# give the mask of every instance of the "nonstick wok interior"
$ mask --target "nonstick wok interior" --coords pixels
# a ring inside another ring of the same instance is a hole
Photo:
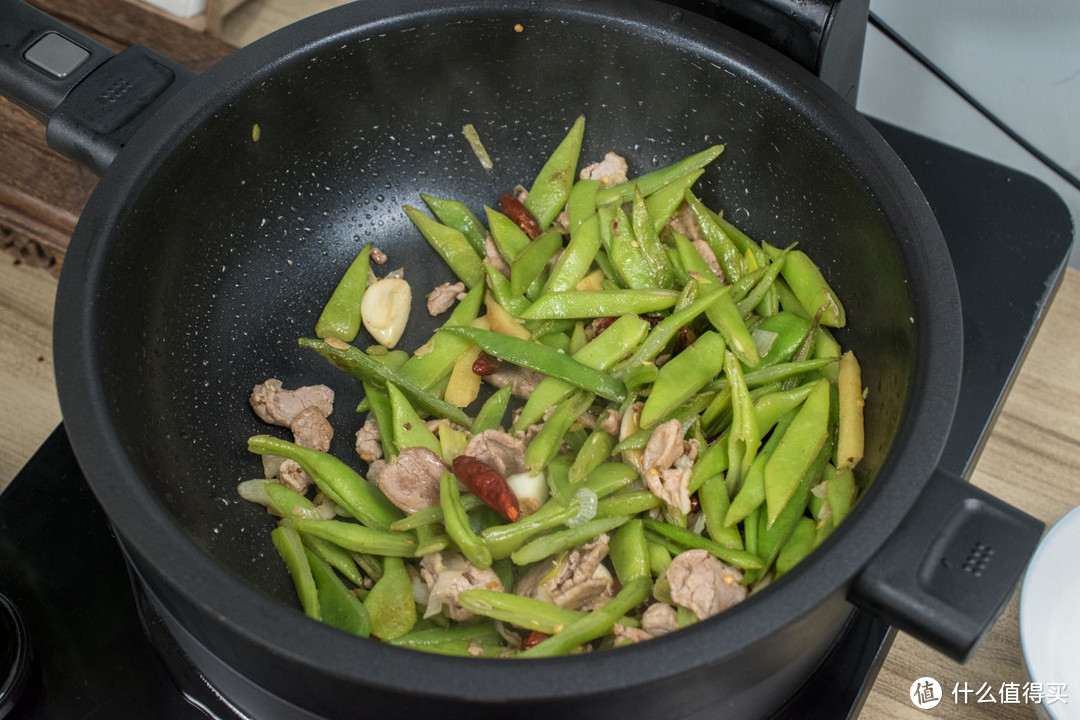
[[[880,209],[880,189],[872,191],[842,152],[863,153],[833,129],[819,106],[778,86],[793,69],[761,51],[770,69],[763,76],[738,53],[730,57],[670,34],[663,27],[645,28],[628,21],[600,23],[582,14],[542,19],[534,12],[502,12],[477,20],[448,11],[413,25],[400,21],[383,25],[379,34],[352,37],[346,30],[253,75],[218,109],[213,97],[142,187],[104,247],[94,250],[101,293],[93,299],[94,345],[59,351],[85,353],[99,367],[112,421],[135,469],[186,535],[233,576],[293,607],[296,593],[268,538],[274,519],[236,496],[237,482],[261,476],[261,462],[246,450],[246,437],[268,431],[246,404],[252,385],[275,376],[290,386],[324,382],[336,390],[334,454],[363,469],[351,445],[363,418],[352,411],[362,396],[357,382],[296,345],[296,338],[311,335],[320,308],[346,266],[365,243],[374,242],[390,259],[377,273],[403,266],[414,293],[414,311],[400,348],[416,349],[445,318],[431,319],[423,308],[424,294],[453,276],[400,211],[403,203],[423,207],[419,192],[463,200],[477,213],[519,182],[527,185],[578,114],[588,118],[582,165],[613,149],[627,157],[633,174],[641,174],[721,141],[727,149],[697,184],[697,193],[753,237],[783,247],[795,241],[818,262],[848,308],[849,327],[836,336],[859,356],[868,388],[866,457],[857,474],[869,483],[883,466],[905,414],[916,360],[915,307],[906,287],[913,259],[901,256],[904,243]],[[465,122],[475,125],[496,166],[483,170],[460,133]]]

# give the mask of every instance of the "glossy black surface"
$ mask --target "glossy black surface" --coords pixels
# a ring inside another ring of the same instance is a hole
[[[38,720],[101,717],[204,718],[209,713],[224,720],[236,717],[178,652],[151,611],[143,614],[160,655],[155,653],[141,623],[125,566],[101,511],[82,478],[61,428],[48,440],[0,498],[0,590],[22,607],[37,656],[31,685],[11,717]],[[1025,175],[879,122],[877,127],[910,167],[944,229],[962,292],[965,326],[965,366],[957,421],[946,446],[944,467],[962,476],[970,469],[1005,392],[1059,281],[1072,239],[1072,224],[1060,200],[1047,187]],[[826,660],[774,718],[820,720],[855,716],[892,640],[888,626],[865,613],[855,612]],[[707,720],[718,716],[706,710],[692,720]],[[1018,247],[1023,247],[1024,262],[1017,262]],[[172,677],[184,685],[182,694]]]

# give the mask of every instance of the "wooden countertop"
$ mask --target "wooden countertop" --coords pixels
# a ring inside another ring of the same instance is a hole
[[[1051,525],[1080,502],[1080,272],[1069,269],[973,474],[972,482]],[[52,374],[51,323],[56,281],[50,272],[0,253],[0,392],[7,412],[0,413],[0,490],[5,486],[59,421],[60,415]],[[956,683],[976,689],[986,682],[998,700],[1001,684],[1025,682],[1019,642],[1017,593],[984,645],[967,665],[958,665],[901,633],[889,654],[860,717],[869,720],[885,718],[1032,718],[1033,709],[1023,704],[976,704],[974,694],[966,705],[954,703],[950,692]],[[21,172],[14,166],[40,130],[24,116],[14,127],[5,124],[21,112],[0,100],[0,158],[0,230],[7,234],[9,246],[14,233],[43,239],[53,251],[61,251],[95,178],[40,149],[32,150],[44,165],[23,164]],[[60,3],[55,0],[39,0],[38,4],[62,8],[64,17],[104,29],[98,37],[116,45],[120,36],[142,33],[148,43],[178,43],[169,22],[155,16],[122,11],[123,23],[102,19],[101,8],[116,8],[121,0],[88,0]],[[226,21],[225,36],[239,45],[295,18],[337,3],[333,0],[251,0]],[[907,697],[913,680],[925,676],[935,677],[946,690],[943,702],[928,713],[915,708]],[[187,49],[186,61],[198,70],[229,50],[222,43],[208,38],[185,36],[178,44]],[[1080,703],[1080,679],[1073,678],[1071,703]],[[49,177],[27,172],[28,167],[49,167]],[[39,257],[25,250],[22,258]]]

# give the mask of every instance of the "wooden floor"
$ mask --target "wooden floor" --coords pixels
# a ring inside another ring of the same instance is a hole
[[[0,491],[11,479],[60,421],[60,413],[53,377],[51,327],[57,280],[45,270],[16,263],[11,256],[0,254],[0,386],[4,411],[0,413]]]

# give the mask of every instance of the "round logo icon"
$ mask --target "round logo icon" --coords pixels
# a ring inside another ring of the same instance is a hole
[[[930,677],[921,677],[913,682],[909,693],[912,703],[918,708],[924,710],[928,710],[937,706],[942,701],[942,689],[940,684],[934,679]]]

